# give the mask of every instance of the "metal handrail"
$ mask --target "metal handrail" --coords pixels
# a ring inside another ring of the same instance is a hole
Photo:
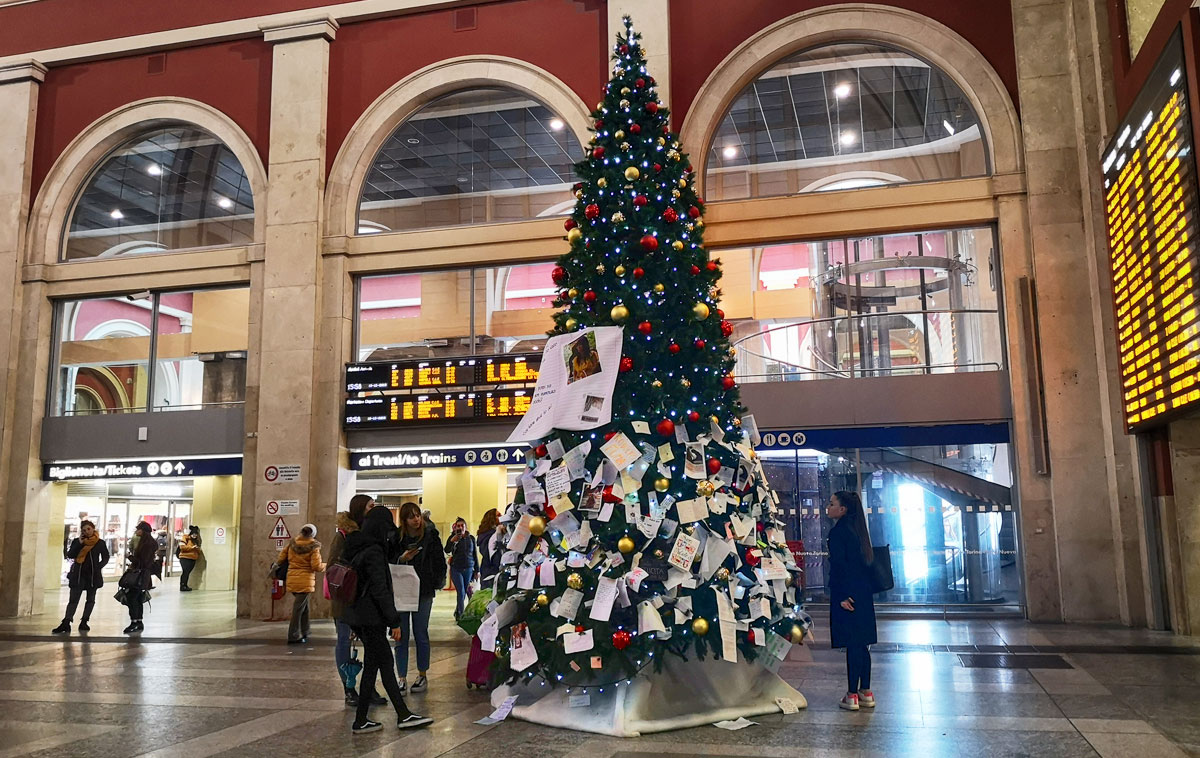
[[[885,313],[874,313],[852,314],[799,321],[788,324],[773,326],[740,338],[732,344],[736,346],[749,339],[778,330],[792,328],[799,326],[865,318],[873,318],[891,316],[955,314],[999,314],[999,310],[977,309],[935,309],[931,310],[910,310]]]
[[[203,403],[192,403],[180,405],[158,406],[151,407],[145,406],[135,406],[116,408],[104,408],[87,411],[78,411],[73,409],[69,411],[61,412],[57,415],[61,417],[92,415],[114,415],[134,413],[186,410],[201,410],[211,407],[225,407],[240,406],[245,404],[244,400],[238,401],[226,401]]]
[[[966,368],[989,367],[998,371],[1003,369],[1000,363],[993,362],[939,364],[888,367],[868,369],[873,372],[886,372],[910,370],[918,370],[948,368]],[[794,368],[804,372],[826,376],[837,376],[843,378],[855,378],[846,371],[824,371],[813,369],[777,359],[767,358],[776,363]],[[741,374],[742,378],[765,377],[778,377],[778,374],[761,374]]]

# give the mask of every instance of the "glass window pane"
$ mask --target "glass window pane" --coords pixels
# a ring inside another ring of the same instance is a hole
[[[67,227],[66,242],[62,257],[64,261],[172,251],[191,248],[247,244],[253,241],[254,205],[248,177],[233,153],[213,135],[194,127],[176,126],[147,133],[119,147],[97,168],[75,202]]]
[[[869,44],[836,44],[796,54],[775,64],[738,95],[717,128],[706,165],[705,194],[709,201],[786,195],[878,185],[987,175],[989,169],[981,126],[967,96],[947,75],[909,53]]]
[[[57,364],[54,374],[55,389],[52,406],[52,415],[126,412],[145,409],[148,389],[147,377],[153,304],[152,299],[130,296],[67,301],[57,304],[58,324]]]
[[[446,95],[421,109],[392,132],[372,162],[359,198],[358,234],[522,220],[567,213],[573,205],[574,162],[582,155],[582,148],[561,117],[528,96],[511,90],[486,87]]]
[[[239,288],[166,293],[159,295],[156,365],[153,408],[161,410],[187,410],[244,402],[246,377],[246,352],[248,348],[249,288]]]

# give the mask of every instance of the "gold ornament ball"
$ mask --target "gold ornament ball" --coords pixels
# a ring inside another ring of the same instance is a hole
[[[574,287],[568,290],[568,296],[570,299],[574,299],[578,297],[579,293],[578,289]]]
[[[535,537],[539,537],[543,535],[547,527],[547,523],[543,517],[533,517],[530,521],[528,527],[531,534]]]
[[[610,314],[613,321],[619,323],[625,321],[629,316],[629,310],[623,305],[616,305],[611,309]]]
[[[714,415],[713,415],[711,416],[710,417],[710,421],[714,424],[720,425],[720,420],[718,416]]]
[[[691,387],[691,381],[685,377],[681,379],[681,385],[686,388]]]
[[[709,630],[709,624],[707,620],[703,618],[695,618],[692,623],[692,631],[699,636],[703,636],[707,634]]]
[[[686,186],[686,179],[681,178],[678,183],[680,188],[685,188]]]
[[[536,601],[538,605],[544,607],[549,605],[550,599],[546,594],[543,593],[538,596]]]
[[[733,422],[734,426],[738,426],[738,427],[742,426],[742,422],[740,418],[734,418]]]
[[[630,107],[630,103],[627,99],[623,99],[619,102],[619,106],[624,109],[628,109]]]
[[[626,87],[624,87],[619,91],[623,95],[627,95],[631,92],[630,88]],[[617,133],[620,134],[620,132]]]
[[[617,546],[619,551],[623,554],[630,554],[635,548],[635,542],[628,536],[623,536],[618,542]]]
[[[804,630],[797,624],[793,624],[790,634],[790,641],[794,644],[799,644],[803,641],[804,635]]]
[[[715,485],[710,481],[706,480],[702,480],[697,483],[696,488],[697,494],[702,497],[711,497],[715,491]]]
[[[579,573],[571,573],[567,579],[567,584],[569,588],[576,590],[582,589],[583,585],[583,580]]]
[[[583,198],[583,194],[582,190],[576,190],[574,194],[577,199],[581,199]]]
[[[725,567],[721,567],[717,572],[716,576],[720,581],[725,582],[729,580],[731,573],[729,569]]]
[[[665,285],[661,283],[656,283],[653,288],[656,293],[663,293],[665,290]]]
[[[708,318],[710,314],[710,309],[708,305],[702,302],[698,302],[693,307],[692,312],[696,320],[702,321]]]
[[[624,276],[626,272],[624,265],[619,265],[614,269],[614,273],[618,276]]]
[[[677,240],[672,243],[673,249],[677,251],[682,251],[686,245],[681,241]]]
[[[634,166],[630,166],[624,170],[624,175],[627,181],[632,181],[637,180],[640,176],[640,172],[638,168]]]
[[[677,189],[673,190],[672,191],[672,197],[676,199],[680,198],[682,193]]]
[[[614,133],[614,138],[619,139],[624,139],[626,133],[622,130],[618,130],[618,131]]]
[[[657,141],[657,144],[661,146],[665,146],[666,142],[665,138],[660,137]]]
[[[697,219],[694,223],[697,228],[700,228],[704,226],[704,222],[703,219]]]
[[[652,382],[652,386],[655,388],[660,388],[663,386],[661,381],[656,379]]]
[[[577,227],[571,229],[567,234],[567,238],[569,242],[574,243],[581,239],[583,235],[582,231]]]
[[[568,318],[564,323],[564,327],[568,330],[574,330],[577,325],[576,319],[572,318]]]
[[[654,483],[655,490],[659,492],[665,492],[670,486],[670,480],[666,478],[657,478]]]
[[[605,177],[600,177],[596,182],[598,187],[603,188],[607,187],[607,181]]]

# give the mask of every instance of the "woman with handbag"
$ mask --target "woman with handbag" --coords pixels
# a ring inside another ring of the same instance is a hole
[[[180,592],[187,592],[192,590],[188,583],[188,579],[201,555],[200,547],[202,542],[198,526],[193,524],[189,526],[188,532],[182,536],[181,540],[176,549],[176,555],[180,562],[182,569],[180,580]]]
[[[846,649],[848,682],[847,693],[838,704],[845,710],[858,710],[862,707],[875,707],[875,701],[871,687],[871,662],[869,646],[878,642],[873,600],[872,567],[874,553],[861,500],[855,492],[839,491],[831,497],[826,514],[836,522],[828,535],[831,647]]]
[[[417,611],[400,613],[400,637],[394,650],[401,691],[406,691],[410,638],[416,639],[418,675],[412,686],[412,692],[422,692],[428,687],[427,672],[430,662],[429,624],[433,601],[438,590],[445,584],[447,564],[443,557],[443,548],[437,528],[422,513],[419,505],[410,502],[403,505],[400,510],[399,539],[390,556],[391,563],[412,565],[419,579],[419,602]]]
[[[346,707],[354,707],[358,705],[359,695],[354,686],[353,677],[346,677],[343,673],[351,662],[351,643],[352,631],[350,627],[343,619],[346,606],[339,597],[330,593],[327,585],[325,595],[331,602],[331,612],[337,634],[337,641],[335,647],[335,663],[339,676],[343,683]],[[336,519],[336,530],[330,544],[327,562],[327,572],[338,562],[344,562],[346,541],[349,535],[359,530],[367,513],[376,503],[370,495],[357,494],[351,498],[348,511],[338,511]],[[375,693],[371,705],[387,705],[387,699]]]
[[[397,681],[385,632],[390,626],[393,639],[399,639],[400,614],[395,607],[387,546],[394,541],[396,529],[389,509],[375,508],[366,513],[361,529],[347,533],[342,559],[356,571],[357,585],[355,600],[343,609],[342,619],[362,641],[364,652],[364,664],[360,686],[362,692],[373,692],[377,675],[382,678],[385,691],[391,699],[397,716],[397,728],[404,729],[427,726],[433,719],[412,713],[407,706]],[[371,700],[360,696],[351,732],[356,734],[378,731],[383,725],[368,718]]]
[[[140,521],[135,527],[134,535],[129,541],[127,557],[127,567],[119,582],[120,589],[124,591],[125,601],[129,611],[130,623],[123,631],[126,635],[144,632],[143,615],[144,597],[152,586],[152,577],[158,564],[158,544],[153,534],[152,528],[146,521]]]
[[[310,523],[303,526],[298,537],[294,538],[279,554],[276,560],[277,565],[287,564],[285,589],[294,596],[292,613],[288,629],[288,644],[298,644],[306,642],[310,631],[310,622],[309,599],[316,586],[315,573],[325,571],[326,565],[321,559],[321,544],[315,539],[317,532],[316,526]]]
[[[73,540],[65,553],[65,558],[72,561],[68,574],[68,582],[70,594],[64,617],[59,626],[52,630],[52,634],[69,634],[75,611],[82,595],[87,594],[83,613],[78,631],[90,631],[89,620],[95,604],[96,590],[104,585],[102,570],[109,560],[110,556],[107,545],[97,532],[94,523],[85,519],[80,525],[81,535]]]

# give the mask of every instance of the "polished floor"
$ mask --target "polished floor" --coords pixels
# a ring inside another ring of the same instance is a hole
[[[410,707],[438,719],[428,731],[398,733],[387,718],[384,731],[352,737],[332,659],[333,627],[317,621],[307,646],[285,646],[285,624],[232,619],[232,593],[180,593],[166,587],[157,591],[140,642],[123,639],[124,611],[104,592],[88,636],[50,637],[58,612],[31,618],[0,620],[0,757],[243,756],[476,756],[660,758],[665,755],[791,756],[1135,756],[1200,756],[1200,640],[1144,631],[1069,625],[1037,625],[1011,620],[883,620],[874,658],[877,710],[852,713],[836,708],[843,686],[844,661],[819,643],[783,666],[780,673],[808,697],[810,706],[799,714],[760,717],[756,725],[734,733],[710,726],[626,740],[542,727],[512,720],[486,727],[473,723],[491,711],[486,694],[465,689],[463,676],[469,639],[451,623],[452,596],[437,599],[433,628],[434,652],[428,692],[410,696]],[[963,656],[1003,654],[1022,666],[1028,654],[1061,658],[1063,668],[994,668],[965,666]],[[61,608],[66,597],[48,595],[47,608]]]

